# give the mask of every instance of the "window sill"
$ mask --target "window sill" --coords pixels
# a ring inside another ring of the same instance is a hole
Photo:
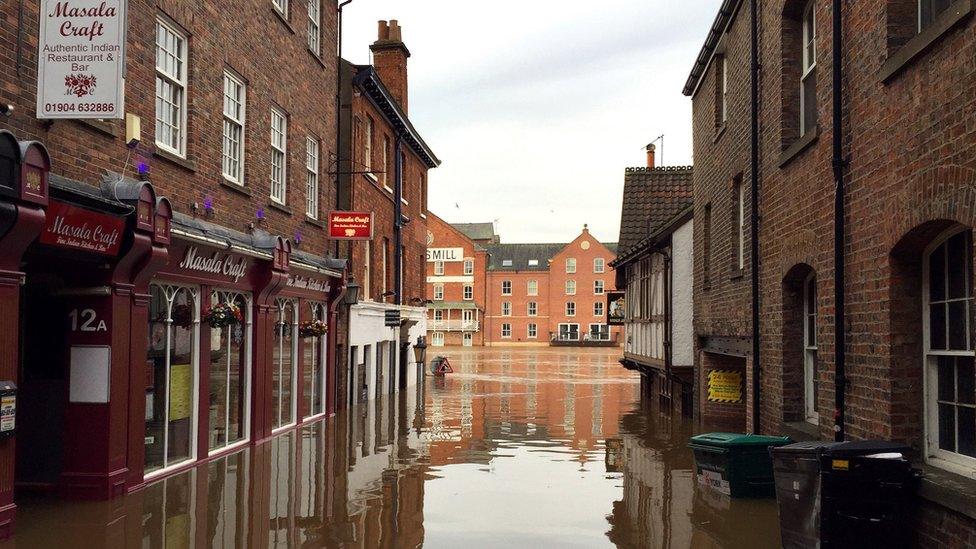
[[[326,223],[320,220],[309,217],[307,213],[304,219],[305,223],[315,226],[319,228],[324,229],[327,227]]]
[[[818,425],[805,421],[800,421],[796,422],[783,422],[783,434],[790,437],[794,440],[799,442],[817,440],[820,438]]]
[[[181,167],[191,172],[197,172],[197,167],[196,163],[186,158],[181,157],[163,149],[156,148],[153,153],[154,157],[159,158],[173,164]]]
[[[738,280],[744,278],[744,268],[732,268],[729,277],[730,280]]]
[[[969,15],[973,9],[973,0],[957,0],[928,27],[907,42],[887,59],[880,70],[880,79],[882,83],[887,84],[958,23]]]
[[[778,167],[782,169],[810,146],[818,139],[819,131],[819,124],[809,131],[802,136],[794,141],[788,148],[781,153],[778,163]]]
[[[363,175],[365,178],[373,183],[378,183],[378,177],[370,171],[364,171]]]
[[[81,125],[97,131],[103,134],[114,138],[119,136],[119,124],[115,121],[109,120],[87,119],[74,119],[74,121]]]
[[[328,68],[321,56],[309,48],[306,48],[306,50],[323,69],[328,69]]]
[[[283,213],[291,217],[293,214],[292,210],[284,204],[277,202],[273,200],[268,201],[268,206],[273,209]]]
[[[972,519],[976,519],[976,480],[946,471],[923,463],[920,467],[923,473],[918,492],[919,497],[962,514]]]
[[[252,195],[251,191],[244,186],[230,181],[225,178],[221,178],[220,184],[223,187],[248,197],[251,197]]]
[[[383,190],[387,191],[388,193],[393,194],[394,190],[385,184],[382,185]]]
[[[288,20],[286,16],[273,6],[269,9],[271,9],[272,13],[277,17],[280,22],[284,24],[289,31],[293,34],[296,34],[296,30],[294,28]]]
[[[716,127],[716,131],[713,139],[713,143],[717,142],[722,136],[725,132],[727,127],[727,123],[724,123],[720,126]]]

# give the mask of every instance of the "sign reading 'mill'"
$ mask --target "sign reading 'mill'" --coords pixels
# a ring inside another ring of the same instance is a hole
[[[124,82],[123,73],[125,48],[126,0],[41,0],[39,17],[37,118],[46,119],[100,119],[124,117]]]

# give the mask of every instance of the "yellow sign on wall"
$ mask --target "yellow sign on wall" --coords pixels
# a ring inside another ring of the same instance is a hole
[[[731,403],[742,403],[742,373],[737,371],[723,370],[713,370],[708,373],[708,399],[710,402]]]

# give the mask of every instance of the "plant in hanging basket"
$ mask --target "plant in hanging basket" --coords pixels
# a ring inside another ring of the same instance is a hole
[[[213,328],[222,328],[237,325],[243,323],[243,316],[239,307],[235,304],[219,303],[214,305],[204,313],[204,320]]]
[[[299,336],[302,338],[306,338],[317,337],[325,335],[327,331],[327,326],[325,322],[321,320],[309,320],[301,323],[299,327]]]
[[[172,322],[174,326],[181,328],[188,329],[192,325],[193,319],[193,313],[191,307],[186,304],[178,304],[173,307],[172,312]]]

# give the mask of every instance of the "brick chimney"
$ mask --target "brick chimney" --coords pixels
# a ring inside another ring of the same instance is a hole
[[[647,164],[647,168],[655,168],[655,152],[656,148],[654,144],[649,144],[646,146]]]
[[[378,39],[370,47],[373,54],[373,66],[386,87],[406,114],[408,107],[408,92],[407,63],[410,53],[402,41],[401,28],[396,20],[385,21],[381,20],[378,24]]]

